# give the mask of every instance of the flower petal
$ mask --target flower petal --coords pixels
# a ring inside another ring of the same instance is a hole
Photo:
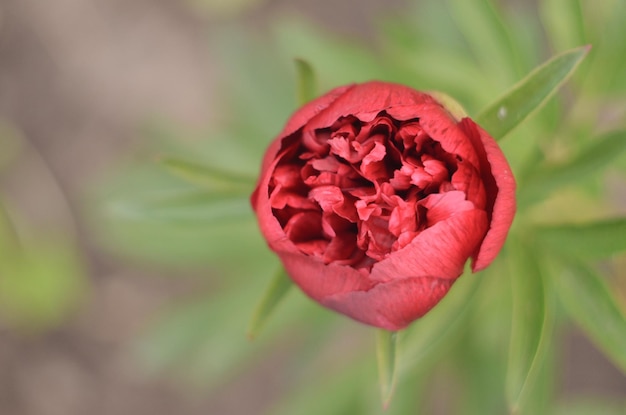
[[[443,149],[448,153],[458,155],[473,165],[477,168],[480,166],[479,161],[473,146],[455,120],[444,108],[438,105],[430,105],[423,108],[420,124],[423,129],[431,138],[440,143]]]
[[[294,253],[277,252],[288,274],[307,295],[318,302],[331,295],[354,291],[360,291],[367,290],[375,286],[367,277],[367,272],[364,270],[358,270],[350,266],[341,265],[334,263],[326,264],[319,259],[308,256],[298,252]]]
[[[429,105],[438,105],[434,99],[428,95],[402,85],[378,81],[372,81],[366,83],[355,85],[341,96],[330,104],[326,110],[320,112],[307,124],[307,128],[312,130],[330,127],[336,121],[342,117],[353,116],[364,122],[369,122],[375,119],[380,112],[386,111],[394,118],[398,120],[406,120],[420,117],[419,108],[424,102],[429,102]]]
[[[476,147],[484,149],[485,156],[491,177],[491,186],[496,188],[490,188],[490,182],[487,178],[482,179],[487,191],[487,195],[492,197],[490,216],[490,225],[486,235],[478,251],[473,257],[472,270],[476,272],[486,268],[495,258],[504,244],[516,210],[515,192],[516,184],[510,167],[503,153],[493,138],[484,130],[470,119],[465,117],[459,125],[474,142]]]
[[[423,231],[413,239],[410,244],[398,251],[393,252],[384,260],[374,265],[371,272],[370,280],[384,282],[407,277],[433,277],[445,279],[455,279],[462,273],[465,262],[475,252],[483,237],[488,226],[486,214],[481,210],[473,209],[459,212]]]
[[[392,331],[403,329],[414,320],[424,315],[442,299],[453,284],[454,280],[432,277],[409,277],[378,284],[369,290],[339,293],[323,298],[321,303],[326,306],[361,322]]]
[[[448,219],[454,215],[464,211],[474,210],[475,206],[472,202],[465,199],[465,193],[461,191],[450,191],[445,193],[431,194],[417,203],[419,205],[425,207],[427,209],[426,216],[427,222],[426,226],[429,228],[440,222]]]

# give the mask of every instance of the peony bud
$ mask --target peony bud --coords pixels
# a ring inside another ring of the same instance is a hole
[[[472,271],[480,271],[491,263],[502,247],[515,213],[515,182],[505,157],[492,137],[469,118],[462,118],[456,108],[449,111],[432,96],[400,85],[382,82],[369,82],[337,88],[305,105],[292,116],[282,132],[271,144],[265,155],[258,183],[251,199],[262,232],[269,246],[280,258],[289,276],[310,297],[321,304],[361,322],[389,330],[400,330],[427,312],[440,301],[463,271],[465,262],[472,257]]]

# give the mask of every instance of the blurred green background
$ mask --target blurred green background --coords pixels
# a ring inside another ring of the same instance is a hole
[[[376,378],[373,330],[319,308],[294,289],[254,343],[245,338],[246,325],[262,291],[279,265],[260,237],[247,202],[249,190],[218,192],[170,173],[158,162],[164,157],[178,157],[254,179],[264,149],[297,105],[293,58],[305,58],[317,69],[320,92],[340,84],[378,78],[398,82],[423,90],[440,90],[458,99],[473,116],[539,64],[556,53],[584,44],[593,43],[591,54],[557,97],[501,143],[517,175],[532,180],[533,166],[576,159],[604,133],[626,130],[626,2],[619,0],[470,1],[280,0],[1,0],[0,13],[0,415],[91,414],[381,414]],[[403,337],[399,384],[389,414],[505,414],[505,386],[511,317],[511,268],[501,259],[485,273],[461,279],[444,303]],[[591,335],[568,320],[560,302],[554,299],[556,329],[533,396],[535,414],[622,414],[626,409],[626,376],[602,353]],[[623,216],[626,211],[626,155],[618,153],[605,170],[598,168],[554,191],[549,185],[528,196],[520,221],[543,224]],[[622,253],[594,263],[623,312],[626,307],[626,258]],[[420,335],[450,325],[436,342],[425,344]],[[471,279],[481,278],[479,292],[473,291]],[[448,319],[454,311],[462,311],[463,319]]]

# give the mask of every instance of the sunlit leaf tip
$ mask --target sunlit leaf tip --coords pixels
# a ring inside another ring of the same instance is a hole
[[[379,379],[381,394],[383,409],[387,409],[391,401],[396,381],[396,345],[397,333],[379,329],[376,336],[377,356]]]
[[[297,94],[298,102],[301,106],[316,97],[317,93],[316,79],[314,70],[311,64],[307,61],[301,58],[295,58],[294,61],[296,69],[297,83]]]
[[[497,140],[501,139],[546,102],[574,72],[578,66],[591,49],[591,45],[585,45],[562,53],[555,56],[532,71],[524,78],[510,89],[499,99],[490,105],[476,117],[477,122],[484,128]]]
[[[282,267],[275,275],[263,294],[253,314],[248,327],[247,334],[248,338],[252,340],[258,335],[271,314],[287,293],[292,285],[292,282],[285,271]]]

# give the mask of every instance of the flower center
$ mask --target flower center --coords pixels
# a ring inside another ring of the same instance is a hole
[[[459,186],[460,182],[467,184],[474,168],[468,173],[460,156],[444,151],[440,144],[423,131],[419,119],[398,121],[381,112],[373,121],[364,123],[352,116],[340,118],[329,128],[312,131],[305,128],[285,139],[269,187],[270,200],[273,212],[287,236],[303,253],[317,257],[327,263],[339,263],[358,268],[370,268],[393,252],[406,246],[425,229],[461,210],[474,208],[474,204],[466,200],[466,186]],[[455,173],[461,169],[464,173],[455,180]]]

